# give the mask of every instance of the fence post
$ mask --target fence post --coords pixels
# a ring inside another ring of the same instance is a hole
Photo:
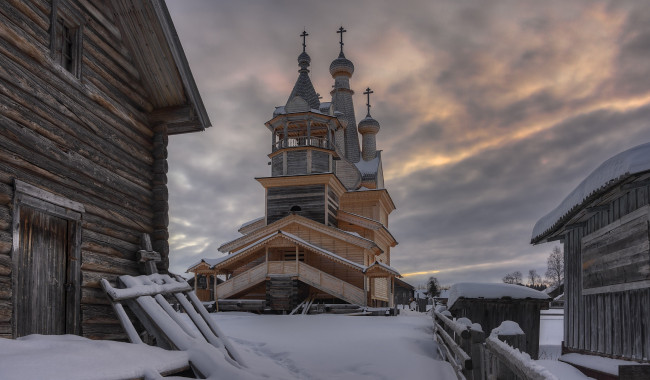
[[[484,361],[483,363],[484,349],[485,333],[472,326],[471,335],[471,350],[470,355],[472,359],[473,373],[473,380],[484,380]]]
[[[503,321],[500,326],[493,330],[493,334],[496,331],[498,339],[506,343],[513,348],[518,349],[522,352],[526,352],[526,336],[517,323],[512,321]],[[498,366],[497,378],[500,380],[515,380],[516,376],[507,366],[500,362],[499,361]]]

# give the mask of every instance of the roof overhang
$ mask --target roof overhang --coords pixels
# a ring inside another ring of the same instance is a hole
[[[325,234],[342,241],[371,251],[376,254],[384,252],[372,241],[347,232],[312,220],[296,214],[291,214],[251,233],[226,243],[219,247],[219,252],[233,252],[241,249],[251,243],[265,236],[267,236],[280,230],[291,223],[297,223],[311,229]]]
[[[192,74],[189,65],[167,7],[164,0],[144,0],[122,1],[111,1],[122,39],[132,53],[133,63],[140,75],[140,80],[149,96],[153,109],[149,116],[151,124],[165,123],[169,135],[199,131],[212,126]]]
[[[391,247],[395,247],[398,243],[394,237],[386,227],[380,222],[373,219],[369,218],[356,214],[345,211],[339,209],[337,213],[337,217],[338,221],[346,222],[363,228],[375,231],[388,242]]]

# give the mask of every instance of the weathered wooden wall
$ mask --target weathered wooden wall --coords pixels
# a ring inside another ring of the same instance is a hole
[[[325,223],[325,185],[309,185],[305,186],[272,187],[267,189],[267,225],[290,214],[290,209],[294,206],[299,206],[302,210],[297,214],[321,223]]]
[[[591,294],[584,293],[582,238],[614,223],[629,214],[647,205],[649,190],[647,184],[642,184],[623,191],[614,191],[606,195],[596,207],[578,223],[566,226],[564,236],[565,268],[565,314],[564,345],[571,350],[578,350],[631,359],[648,361],[650,356],[650,288],[647,284],[638,289],[621,290],[613,287],[608,291],[605,286],[617,286],[603,284],[602,292]],[[624,256],[625,250],[636,245],[627,246],[619,243],[615,251],[619,251]],[[610,278],[607,282],[625,283],[625,278],[614,281]],[[596,280],[590,279],[587,283],[588,287]],[[646,237],[649,230],[646,223]],[[631,274],[638,280],[638,274]]]
[[[312,164],[311,171],[313,173],[323,173],[331,171],[329,168],[330,154],[326,152],[314,150],[311,150],[311,166]]]
[[[548,309],[548,302],[541,300],[518,300],[496,299],[492,300],[486,299],[461,299],[456,301],[450,310],[456,318],[464,317],[469,318],[472,322],[481,324],[483,331],[489,334],[492,330],[500,325],[503,321],[508,320],[517,322],[526,335],[526,352],[534,359],[538,359],[539,349],[540,315],[540,309]]]
[[[48,0],[0,1],[0,336],[10,336],[12,317],[11,260],[12,237],[10,233],[14,179],[19,179],[84,205],[86,211],[82,218],[81,273],[82,278],[81,301],[82,334],[94,338],[124,338],[123,332],[98,284],[101,277],[115,279],[118,274],[139,274],[135,259],[141,233],[154,234],[153,219],[161,219],[155,228],[166,242],[166,188],[159,187],[160,192],[154,201],[153,186],[155,171],[159,182],[165,182],[166,161],[154,158],[154,133],[146,116],[152,109],[114,19],[108,2],[98,1],[91,5],[85,0],[60,0],[62,10],[84,21],[81,80],[50,59],[49,40],[51,4]],[[166,158],[165,142],[157,154]],[[153,171],[154,163],[163,166]]]
[[[327,225],[334,227],[338,227],[337,213],[339,208],[339,198],[336,193],[331,186],[328,186],[327,205]]]

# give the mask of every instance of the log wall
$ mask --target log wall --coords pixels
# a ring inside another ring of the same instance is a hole
[[[298,206],[301,208],[300,215],[321,223],[325,223],[325,185],[310,185],[306,186],[297,186],[271,187],[267,189],[267,224],[270,224],[289,215],[291,207]]]
[[[51,59],[49,34],[52,6],[48,0],[17,1],[9,0],[0,3],[0,337],[10,337],[12,318],[11,262],[12,238],[11,234],[13,187],[14,180],[18,179],[84,205],[86,211],[82,218],[81,267],[82,286],[81,293],[82,335],[93,338],[125,338],[99,285],[100,278],[114,279],[121,274],[139,274],[135,258],[142,232],[152,234],[155,248],[167,259],[166,132],[164,128],[152,129],[146,117],[152,108],[123,42],[108,1],[93,2],[90,6],[86,0],[59,0],[60,9],[70,17],[84,21],[80,29],[82,34],[81,78],[76,77]]]
[[[585,279],[587,287],[593,286],[594,280],[590,278],[583,279],[583,245],[582,238],[603,229],[648,204],[649,190],[647,184],[624,191],[613,191],[603,197],[601,204],[579,222],[565,227],[564,240],[565,264],[565,311],[564,346],[570,350],[589,352],[615,357],[647,361],[650,357],[650,287],[641,281],[627,282],[628,289],[622,290],[620,281],[609,279],[601,284],[599,292],[594,294],[585,294]],[[628,247],[617,242],[622,256]],[[608,291],[607,284],[615,282],[615,283]],[[634,284],[641,284],[639,289],[634,289]],[[594,247],[588,245],[589,253]],[[648,227],[646,222],[646,238],[648,233]],[[638,273],[633,278],[638,280]]]

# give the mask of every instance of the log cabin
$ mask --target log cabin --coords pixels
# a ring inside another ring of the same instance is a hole
[[[168,268],[168,232],[167,147],[169,135],[203,131],[210,123],[164,0],[9,0],[0,2],[0,337],[14,338],[30,334],[76,334],[91,338],[124,339],[124,334],[99,284],[100,277],[114,281],[118,275],[141,273],[136,259],[142,235],[148,234],[155,250],[163,257],[158,269],[163,272]]]
[[[621,153],[607,160],[588,176],[553,210],[537,222],[532,233],[532,245],[559,240],[564,243],[565,276],[564,281],[565,309],[563,351],[603,356],[634,361],[648,362],[650,358],[650,268],[649,240],[650,144],[646,143]]]
[[[331,102],[320,102],[309,75],[310,58],[306,51],[305,37],[307,33],[303,31],[303,52],[298,56],[299,75],[285,104],[275,108],[272,118],[264,124],[270,133],[270,154],[271,176],[255,179],[265,188],[265,206],[264,215],[242,225],[239,230],[242,236],[222,245],[218,250],[228,255],[218,258],[206,258],[187,269],[196,275],[225,276],[227,280],[216,286],[212,293],[218,299],[262,300],[265,309],[286,313],[304,300],[326,303],[346,303],[363,306],[393,307],[394,280],[401,275],[391,265],[390,249],[398,243],[388,229],[388,216],[396,208],[384,185],[381,152],[376,149],[376,136],[381,126],[370,114],[370,87],[363,93],[368,96],[367,116],[356,124],[350,79],[354,71],[354,64],[344,56],[342,38],[345,31],[341,26],[341,52],[329,67],[334,82]],[[363,141],[360,148],[359,133]]]

